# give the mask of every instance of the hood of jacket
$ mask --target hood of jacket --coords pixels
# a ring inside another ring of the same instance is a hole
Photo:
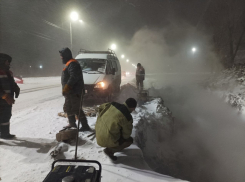
[[[65,64],[70,60],[72,59],[72,54],[70,49],[66,47],[67,48],[64,48],[58,52],[60,53],[60,56],[62,56],[62,60],[63,64]]]

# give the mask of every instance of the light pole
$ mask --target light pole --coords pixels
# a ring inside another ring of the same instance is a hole
[[[70,13],[70,19],[73,21],[77,21],[79,16],[77,12],[74,11]],[[71,50],[72,52],[72,25],[70,20],[70,36]]]

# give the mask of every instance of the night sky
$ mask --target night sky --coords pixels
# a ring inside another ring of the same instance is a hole
[[[16,74],[27,76],[32,75],[47,75],[47,76],[60,74],[62,66],[58,51],[63,47],[70,47],[69,18],[69,13],[73,10],[77,11],[84,24],[77,22],[72,22],[73,36],[73,52],[74,58],[80,48],[91,50],[106,50],[114,41],[117,45],[119,49],[115,52],[119,55],[127,50],[127,46],[137,31],[143,28],[147,28],[156,31],[163,29],[172,24],[187,24],[194,27],[201,21],[201,17],[207,3],[207,0],[110,0],[52,0],[0,0],[0,51],[9,54],[13,57],[13,61],[12,68]],[[39,65],[43,65],[43,70],[38,69]]]

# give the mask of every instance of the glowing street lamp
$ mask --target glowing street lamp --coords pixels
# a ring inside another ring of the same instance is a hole
[[[70,19],[73,21],[77,21],[79,16],[77,12],[74,11],[70,13]]]
[[[121,58],[124,58],[126,56],[122,55],[121,54]]]
[[[111,47],[112,50],[115,50],[116,48],[116,44],[112,44]]]
[[[44,67],[41,65],[38,67],[41,69]]]
[[[129,59],[125,60],[128,62],[129,62]]]
[[[192,49],[193,54],[194,53],[196,52],[196,48],[194,46]]]

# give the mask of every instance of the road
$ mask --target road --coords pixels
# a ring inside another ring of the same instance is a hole
[[[60,77],[53,77],[47,78],[49,77],[45,77],[43,78],[28,78],[24,79],[25,84],[21,84],[19,85],[21,90],[20,95],[13,107],[13,113],[35,106],[46,101],[52,101],[50,100],[60,99],[64,101],[64,99],[61,93],[61,90]],[[121,85],[125,84],[129,82],[129,83],[133,84],[133,78],[132,76],[130,77],[122,77],[122,81]]]
[[[39,78],[27,79],[25,85],[20,85],[22,92],[13,107],[13,115],[11,119],[11,133],[16,134],[17,138],[14,140],[0,140],[0,153],[3,154],[0,161],[0,177],[2,181],[21,181],[30,182],[43,180],[50,170],[50,166],[54,159],[51,158],[49,154],[53,148],[59,144],[55,139],[56,133],[62,129],[67,123],[67,119],[58,116],[57,114],[63,111],[64,98],[61,93],[61,86],[58,86],[60,78],[55,77],[51,78]],[[82,159],[91,159],[100,161],[103,164],[102,181],[149,181],[174,182],[181,181],[164,175],[158,174],[152,171],[143,159],[141,150],[134,144],[123,154],[121,158],[122,160],[115,164],[110,161],[103,153],[103,149],[97,145],[95,140],[88,139],[86,133],[80,133],[80,138],[78,150],[78,156]],[[60,158],[66,158],[70,159],[74,157],[74,145],[59,143],[63,146]],[[88,122],[91,128],[95,128],[96,117],[88,117]],[[128,78],[127,79],[123,79],[122,84],[129,82],[132,79]],[[125,158],[125,155],[129,155],[130,156]]]

